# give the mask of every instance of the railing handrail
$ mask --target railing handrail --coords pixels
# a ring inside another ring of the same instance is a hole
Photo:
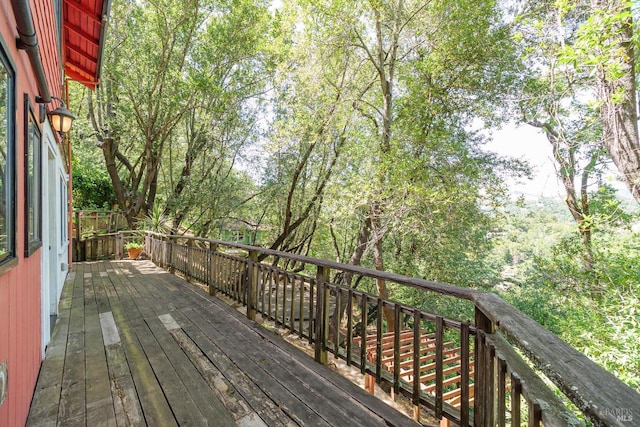
[[[97,232],[89,236],[87,236],[85,240],[90,239],[110,237],[115,237],[123,235],[126,235],[136,237],[144,237],[145,233],[143,232],[127,230],[121,230],[123,231],[119,231],[110,233],[97,233]]]
[[[259,247],[235,243],[219,240],[196,237],[192,237],[181,235],[169,235],[146,231],[147,235],[154,236],[166,239],[185,239],[240,249],[247,251],[256,252],[263,255],[272,256],[312,265],[350,273],[382,279],[410,286],[415,288],[429,290],[444,295],[461,298],[472,302],[476,295],[484,292],[481,291],[423,279],[410,277],[394,273],[377,270],[358,266],[320,259]]]
[[[640,396],[636,391],[609,372],[497,295],[489,292],[482,292],[474,297],[474,303],[499,329],[508,340],[525,354],[527,358],[557,386],[581,411],[592,419],[604,422],[608,425],[620,425],[616,415],[620,412],[634,413],[636,417],[640,417]]]
[[[476,328],[484,333],[491,334],[498,330],[532,362],[534,366],[542,372],[596,425],[630,425],[634,416],[640,418],[640,395],[633,389],[513,306],[494,293],[460,287],[347,264],[324,260],[258,247],[218,240],[180,235],[167,235],[148,231],[144,234],[163,240],[186,240],[203,242],[216,247],[221,246],[243,250],[250,253],[276,257],[324,268],[392,281],[396,283],[471,301],[476,307]],[[543,407],[547,404],[543,401],[537,403]]]

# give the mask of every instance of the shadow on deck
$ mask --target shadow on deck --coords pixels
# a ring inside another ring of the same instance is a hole
[[[27,424],[31,426],[58,425],[101,425],[114,426],[137,425],[212,425],[219,426],[306,425],[361,426],[417,425],[413,421],[323,365],[319,364],[278,336],[254,323],[223,302],[147,261],[102,261],[89,263],[76,263],[66,282],[60,306],[60,314],[40,372]]]

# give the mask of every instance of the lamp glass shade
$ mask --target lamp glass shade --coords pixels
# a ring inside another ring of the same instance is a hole
[[[49,113],[50,120],[53,127],[56,131],[65,133],[69,131],[75,117],[70,111],[63,107],[58,107],[53,111]]]

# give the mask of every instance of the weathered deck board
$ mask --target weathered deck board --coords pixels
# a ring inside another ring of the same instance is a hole
[[[84,289],[85,326],[84,330],[85,340],[85,361],[86,377],[85,381],[86,405],[86,417],[90,420],[101,420],[95,425],[116,426],[115,410],[111,392],[105,348],[103,344],[103,338],[95,292],[92,279],[91,283],[85,284]],[[96,266],[91,267],[92,278],[98,273]]]
[[[134,292],[141,292],[156,300],[156,304],[151,305],[157,318],[152,321],[153,325],[163,320],[174,323],[168,327],[164,324],[156,329],[156,334],[162,334],[162,328],[168,329],[173,341],[166,338],[165,343],[168,347],[177,346],[184,352],[188,359],[185,363],[190,360],[196,367],[199,375],[224,405],[230,409],[234,418],[238,421],[251,418],[256,412],[251,410],[248,404],[242,399],[231,397],[234,393],[232,383],[236,384],[240,379],[242,373],[232,364],[226,364],[224,376],[183,331],[168,311],[171,307],[171,312],[175,314],[175,302],[184,302],[177,291],[180,286],[174,286],[169,283],[165,282],[166,288],[171,290],[170,294],[164,292],[160,293],[156,292],[154,286],[158,281],[150,282],[134,276],[129,289]],[[279,425],[286,424],[290,419],[281,415],[281,411],[274,405],[272,405],[272,412],[281,416],[274,416],[267,411],[263,413],[261,418],[266,418],[268,425]],[[229,376],[234,367],[238,372],[232,375],[233,381],[225,381],[225,375]],[[217,400],[210,400],[209,404],[217,404]],[[174,353],[178,354],[177,347],[174,347]],[[265,396],[257,401],[264,402]],[[253,388],[255,393],[255,386],[252,385],[249,389]],[[195,303],[203,303],[202,299]],[[219,350],[215,354],[222,354]],[[148,313],[151,319],[153,314]],[[167,298],[168,294],[172,298]],[[255,423],[251,425],[260,425]],[[180,284],[184,287],[184,283]],[[221,408],[217,410],[225,410]]]
[[[58,422],[63,425],[78,425],[86,419],[85,392],[85,366],[84,305],[84,281],[90,281],[90,272],[84,273],[78,272],[74,278],[70,312],[70,316],[64,367],[60,401],[58,409]]]
[[[47,356],[42,364],[38,382],[32,403],[31,414],[31,425],[38,427],[56,425],[63,374],[68,333],[70,312],[69,308],[71,304],[75,271],[67,277],[59,305],[60,310],[47,352]]]
[[[27,425],[103,425],[107,426],[206,425],[276,426],[289,425],[365,425],[369,426],[416,425],[409,419],[303,353],[279,337],[247,319],[234,309],[199,289],[145,261],[102,261],[75,265],[63,292],[58,321],[41,370]]]
[[[254,361],[269,355],[271,360],[278,362],[277,368],[291,371],[299,377],[305,378],[303,394],[316,387],[318,383],[330,383],[333,390],[332,396],[324,403],[334,401],[333,411],[341,411],[343,399],[350,401],[349,408],[353,407],[353,399],[382,418],[392,418],[396,411],[383,404],[373,396],[367,393],[360,393],[360,389],[348,380],[334,373],[328,368],[318,364],[309,357],[294,357],[299,351],[291,351],[292,345],[243,316],[230,317],[215,315],[229,308],[224,303],[213,298],[206,309],[200,301],[204,298],[193,286],[182,298],[191,297],[185,301],[181,299],[173,301],[174,307],[186,306],[185,313],[195,310],[201,316],[195,316],[192,323],[202,329],[209,328],[205,331],[204,336],[215,336],[219,333],[228,336],[232,331],[236,331],[238,335],[230,339],[228,346],[222,346],[225,352],[229,352],[229,348],[236,348],[227,356],[233,360],[236,354],[249,354]],[[258,365],[269,375],[273,375],[273,366],[262,363]],[[164,281],[180,283],[180,279],[168,274],[162,277]],[[380,419],[367,419],[361,421],[361,425],[375,425]],[[281,372],[275,376],[275,381],[280,381],[289,374]],[[295,383],[295,379],[290,378],[283,383],[288,387]],[[350,416],[351,423],[358,423],[358,416]],[[313,382],[309,376],[310,372],[318,376]],[[254,372],[253,367],[242,369],[246,372]],[[262,347],[255,346],[255,342],[262,342]],[[336,415],[331,412],[330,417]],[[222,336],[221,342],[226,338]],[[248,333],[247,328],[253,333]],[[319,394],[325,396],[324,392]],[[208,324],[212,327],[204,326]]]
[[[208,420],[216,419],[216,426],[234,425],[232,418],[227,415],[222,404],[215,399],[207,399],[207,394],[212,393],[207,384],[193,367],[191,363],[162,325],[151,306],[145,303],[145,297],[138,292],[124,275],[117,275],[112,279],[117,287],[123,290],[119,295],[121,299],[129,298],[132,303],[127,313],[131,322],[135,324],[136,333],[157,377],[162,378],[164,391],[179,424],[206,425]]]

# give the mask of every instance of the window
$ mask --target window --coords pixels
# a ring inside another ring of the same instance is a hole
[[[244,238],[245,238],[243,230],[236,230],[232,232],[232,240],[236,243],[240,243],[244,242]]]
[[[67,224],[68,216],[68,212],[67,210],[68,204],[67,182],[61,177],[59,181],[60,191],[60,222],[59,226],[61,231],[60,235],[61,239],[60,243],[62,247],[68,243],[68,222]]]
[[[0,43],[0,263],[4,263],[15,257],[15,208],[14,204],[15,196],[14,162],[15,156],[14,149],[14,131],[15,125],[14,120],[14,73],[7,57],[4,53],[3,44]]]
[[[25,233],[26,237],[25,248],[25,257],[29,256],[42,245],[42,216],[41,211],[42,189],[42,184],[41,180],[42,172],[41,160],[42,146],[41,132],[30,102],[29,95],[25,94],[25,180]]]

